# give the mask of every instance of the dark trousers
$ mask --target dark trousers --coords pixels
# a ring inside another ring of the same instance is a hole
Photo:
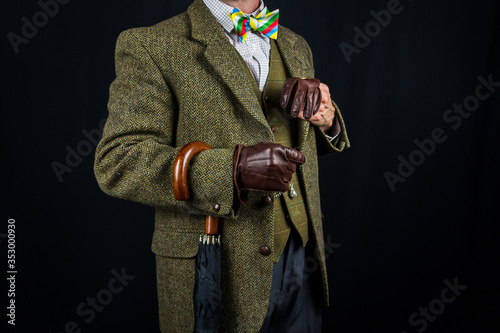
[[[308,241],[306,248],[302,247],[300,237],[295,230],[291,230],[290,237],[280,258],[278,263],[274,263],[272,286],[270,300],[267,314],[262,327],[259,333],[317,333],[321,332],[322,326],[322,308],[321,282],[319,272],[308,270],[306,258],[312,258],[310,260],[315,260],[313,254],[312,241]]]

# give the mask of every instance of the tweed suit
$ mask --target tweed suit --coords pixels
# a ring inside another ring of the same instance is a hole
[[[274,205],[264,206],[261,201],[266,192],[249,192],[247,207],[240,206],[234,196],[233,171],[233,155],[236,144],[252,145],[262,141],[273,142],[273,134],[247,76],[241,57],[228,41],[218,23],[201,0],[195,0],[186,12],[150,27],[127,30],[119,36],[116,49],[116,78],[110,87],[109,112],[102,139],[96,150],[95,174],[101,188],[109,195],[155,207],[155,228],[151,249],[156,255],[160,324],[162,332],[189,332],[193,326],[192,294],[194,281],[194,264],[199,236],[203,232],[206,214],[221,218],[223,287],[223,332],[258,332],[266,315],[271,287],[273,264],[271,257],[259,254],[259,246],[266,245],[273,251]],[[333,145],[320,129],[301,119],[298,128],[298,146],[306,157],[306,163],[297,169],[305,197],[319,266],[323,279],[325,304],[328,296],[318,178],[317,155],[343,151],[349,144],[341,114],[337,112],[342,130]],[[276,42],[290,75],[298,77],[314,77],[311,51],[303,38],[281,26]],[[203,152],[191,159],[188,180],[192,200],[175,201],[172,184],[172,166],[177,153],[182,146],[193,141],[204,141],[214,148]]]

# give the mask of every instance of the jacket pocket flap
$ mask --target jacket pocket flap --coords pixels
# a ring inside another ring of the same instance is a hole
[[[167,257],[176,258],[191,258],[196,256],[198,251],[198,245],[200,236],[203,232],[199,231],[177,231],[157,229],[154,231],[151,249],[155,254]]]

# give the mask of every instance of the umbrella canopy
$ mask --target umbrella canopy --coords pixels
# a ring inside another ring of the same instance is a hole
[[[221,251],[220,238],[211,236],[203,235],[200,239],[196,264],[195,278],[196,282],[193,295],[195,319],[195,333],[217,333],[221,325],[222,311],[221,271]]]

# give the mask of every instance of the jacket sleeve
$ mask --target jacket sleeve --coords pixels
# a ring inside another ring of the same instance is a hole
[[[188,182],[192,199],[185,201],[176,201],[173,194],[172,177],[172,167],[176,156],[181,147],[175,147],[176,129],[178,114],[178,106],[172,92],[149,51],[156,51],[156,48],[146,49],[141,41],[145,40],[145,32],[140,28],[125,31],[118,38],[116,49],[116,78],[111,85],[108,107],[109,115],[103,132],[103,136],[96,149],[94,171],[100,187],[104,192],[112,196],[156,207],[160,206],[181,210],[185,213],[221,216],[235,216],[234,206],[233,159],[234,148],[222,149],[213,149],[201,152],[191,160],[188,176]],[[220,207],[217,211],[213,208],[216,203]],[[151,43],[156,43],[151,36]]]
[[[345,149],[350,148],[350,143],[348,138],[346,129],[344,121],[338,106],[332,101],[335,108],[335,116],[339,122],[340,128],[340,133],[334,140],[330,140],[325,134],[319,127],[313,126],[315,130],[316,134],[317,146],[317,152],[320,156],[329,154],[335,152],[341,152]]]

